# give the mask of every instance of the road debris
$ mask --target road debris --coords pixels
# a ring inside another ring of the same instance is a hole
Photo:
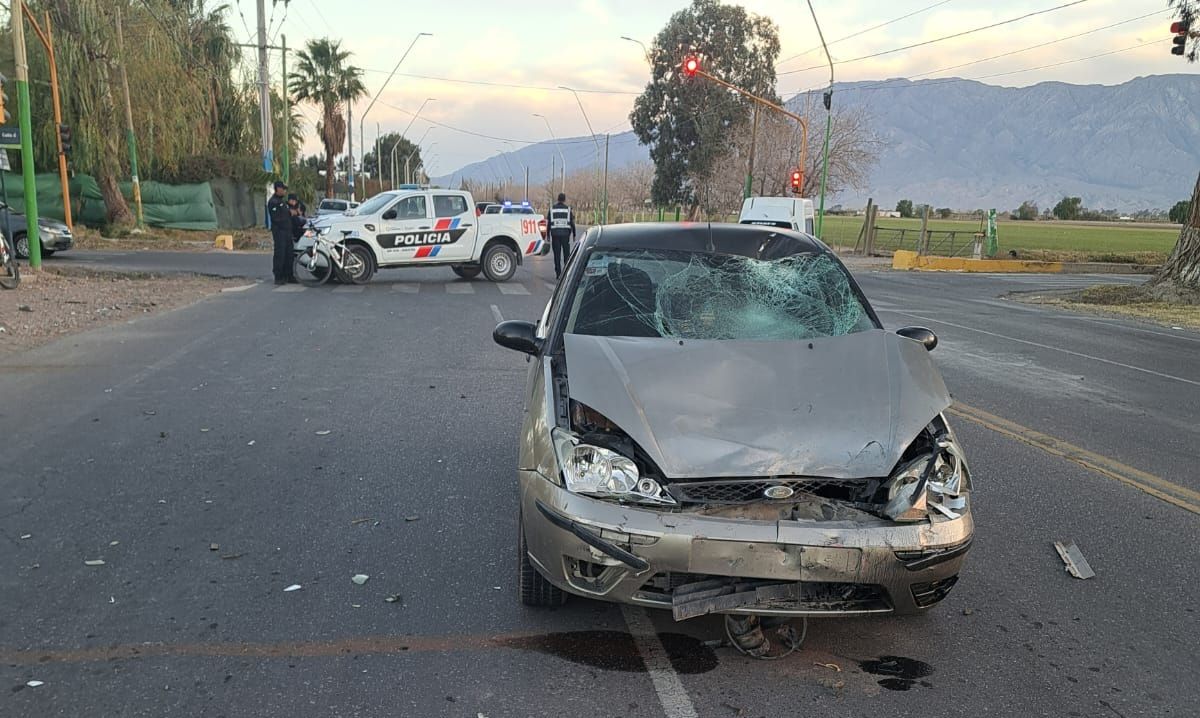
[[[319,430],[314,433],[318,436],[324,436],[328,435],[332,433],[331,430]]]
[[[962,611],[962,615],[967,616],[969,616],[973,614],[973,609],[969,608],[964,608]]]
[[[384,600],[389,603],[397,603],[402,602],[402,594],[389,594]]]
[[[110,546],[116,546],[120,544],[120,540],[112,540],[114,541],[110,541]]]
[[[254,446],[256,442],[256,440],[250,440],[247,444],[247,446]]]
[[[355,574],[351,579],[353,583],[360,586],[366,583],[369,579],[369,575],[363,574]]]
[[[408,522],[412,522],[417,521],[421,518],[417,515],[412,515],[408,516],[405,516],[405,521]]]
[[[34,311],[30,305],[23,304],[18,306],[18,310],[24,312],[32,312]]]
[[[356,525],[368,522],[374,519],[367,517],[365,518],[360,518],[352,520],[351,523],[352,525]]]
[[[156,415],[156,411],[152,410],[145,410],[144,409],[143,414],[147,416],[154,416]]]
[[[727,702],[722,701],[720,705],[734,712],[734,718],[741,718],[744,714],[744,708],[738,707],[731,704]]]
[[[210,428],[201,428],[200,431],[202,433],[206,433],[210,431]]]
[[[1065,564],[1065,570],[1075,577],[1081,579],[1091,579],[1095,574],[1074,541],[1067,542],[1055,541],[1053,545]]]
[[[302,585],[298,584],[292,584],[284,589],[283,588],[284,592],[292,592],[297,591],[302,589]]]
[[[24,540],[32,538],[32,534],[24,534],[20,536],[20,540]]]
[[[30,680],[25,683],[26,686],[31,687],[38,687],[44,685],[44,682],[39,680]]]
[[[240,558],[246,554],[242,553],[235,553],[231,554],[222,555],[220,559],[227,560],[232,560]]]
[[[219,549],[219,544],[217,543],[210,543],[209,550],[212,551],[218,551]]]
[[[834,663],[830,663],[814,662],[814,665],[823,667],[828,668],[837,672],[841,672],[842,670],[838,664]]]
[[[100,566],[105,565],[105,561],[101,559],[95,559],[91,560],[85,560],[84,563],[87,566]]]

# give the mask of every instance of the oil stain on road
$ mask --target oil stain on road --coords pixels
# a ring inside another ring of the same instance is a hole
[[[646,667],[636,643],[630,634],[616,631],[594,630],[556,633],[498,639],[497,645],[507,648],[532,651],[553,656],[579,664],[606,670],[629,672],[646,672]],[[680,674],[695,674],[709,672],[718,666],[718,660],[714,651],[694,637],[675,633],[663,633],[658,636],[676,672]]]

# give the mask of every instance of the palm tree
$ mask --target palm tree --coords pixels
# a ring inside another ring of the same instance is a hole
[[[322,38],[308,41],[305,49],[298,51],[296,69],[289,78],[289,89],[295,102],[309,102],[319,108],[321,116],[316,128],[325,148],[326,182],[325,196],[332,196],[336,159],[346,141],[347,126],[345,108],[347,104],[366,95],[366,89],[362,82],[362,70],[347,63],[352,53],[341,49],[340,42]]]

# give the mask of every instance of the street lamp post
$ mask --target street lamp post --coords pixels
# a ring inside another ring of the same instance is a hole
[[[546,125],[549,133],[555,144],[555,147],[558,152],[562,165],[562,175],[561,192],[565,193],[565,182],[566,168],[565,157],[562,152],[561,148],[546,116],[538,113],[533,113],[533,116],[542,118]],[[553,176],[550,181],[553,182]]]
[[[433,33],[421,32],[416,35],[391,72],[371,101],[367,108],[360,116],[360,152],[364,152],[362,148],[364,135],[363,128],[366,115],[368,114],[404,60],[420,38],[426,36],[432,36]],[[353,174],[354,160],[352,153],[349,159],[349,167],[351,175]],[[378,138],[377,137],[376,146],[377,162],[379,157],[379,153]]]
[[[577,91],[569,87],[559,85],[559,89],[567,90],[573,94],[584,118],[590,134],[595,146],[597,161],[597,173],[599,173],[599,156],[600,148],[598,140]],[[605,168],[602,187],[601,212],[601,224],[607,224],[607,166]]]
[[[825,107],[827,111],[827,123],[824,141],[822,178],[821,183],[819,212],[817,218],[816,232],[818,237],[822,237],[825,199],[827,183],[829,156],[829,148],[832,118],[831,106],[834,80],[834,70],[833,63],[812,5],[811,0],[808,0],[808,5],[818,32],[830,69],[830,80],[829,87],[823,98]]]
[[[420,149],[419,144],[405,157],[405,183],[410,183],[412,178],[409,173],[410,171],[410,162],[412,158]],[[431,143],[427,149],[431,149],[438,144],[436,141]]]
[[[391,164],[392,168],[391,181],[392,189],[396,188],[395,177],[399,168],[396,151],[400,143],[404,138],[400,137],[393,145],[391,152]],[[414,144],[413,154],[417,151],[431,130],[432,130],[432,125],[423,134],[418,142]],[[406,168],[406,183],[407,181],[407,166]],[[411,157],[412,153],[408,156]]]
[[[627,36],[621,36],[620,39],[638,44],[642,49],[646,60],[648,64],[652,64],[650,54],[644,42]]]

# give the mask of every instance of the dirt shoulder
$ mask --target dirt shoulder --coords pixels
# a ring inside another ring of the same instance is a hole
[[[61,337],[155,313],[160,313],[195,302],[226,287],[246,284],[246,280],[232,280],[186,275],[155,275],[151,274],[102,272],[72,268],[49,268],[36,275],[23,274],[20,286],[15,290],[0,291],[0,356],[5,356],[51,342]]]
[[[1033,304],[1046,304],[1074,311],[1102,316],[1129,318],[1135,318],[1171,328],[1180,327],[1200,330],[1200,293],[1181,294],[1177,292],[1165,294],[1143,286],[1115,285],[1099,285],[1076,291],[1065,292],[1017,293],[1008,295],[1008,299]]]
[[[204,252],[213,250],[216,237],[223,235],[232,235],[234,250],[267,252],[271,250],[272,242],[270,232],[262,228],[239,230],[224,229],[199,231],[147,228],[140,232],[132,232],[122,237],[105,237],[93,229],[78,227],[74,235],[74,246],[81,249],[100,250],[139,250]]]

